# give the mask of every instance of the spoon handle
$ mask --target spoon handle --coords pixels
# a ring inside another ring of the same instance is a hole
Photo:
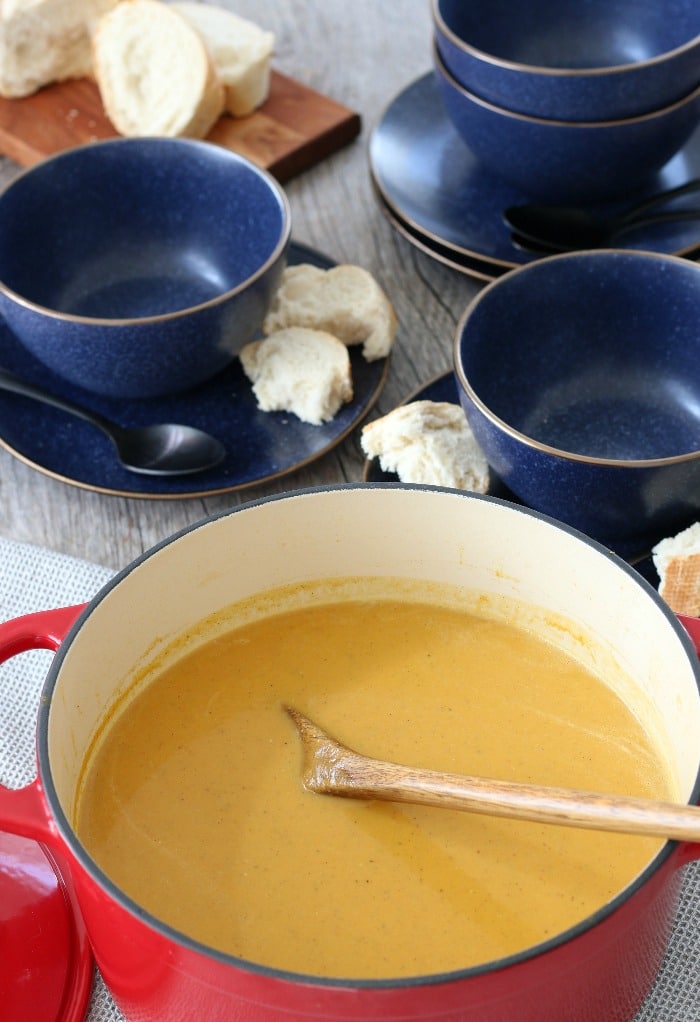
[[[638,211],[634,217],[628,215],[616,223],[610,234],[611,239],[628,232],[641,228],[649,227],[658,224],[700,219],[700,209],[665,210],[657,213],[642,214]]]
[[[650,197],[636,204],[627,211],[620,219],[621,222],[630,219],[634,219],[641,214],[657,206],[685,195],[693,193],[700,190],[700,178],[696,178],[688,181],[681,185],[673,187],[657,193]]]
[[[294,722],[301,740],[303,755],[302,778],[307,791],[350,798],[371,799],[432,806],[569,826],[700,842],[700,807],[661,801],[461,775],[410,767],[367,757],[342,744],[292,706],[284,708]]]
[[[28,397],[76,416],[109,433],[109,425],[103,417],[96,413],[90,412],[68,400],[59,397],[15,375],[7,370],[0,368],[0,389],[19,394]]]
[[[700,808],[659,801],[466,776],[412,768],[359,756],[347,749],[346,754],[335,764],[332,793],[347,797],[385,800],[460,810],[593,829],[700,842]]]
[[[700,209],[685,209],[681,210],[671,210],[634,217],[625,217],[615,222],[609,233],[608,242],[612,243],[620,235],[642,228],[646,228],[665,223],[700,220]],[[513,244],[518,248],[543,255],[570,252],[584,251],[587,246],[580,243],[569,243],[557,237],[546,237],[538,238],[533,234],[524,233],[520,230],[513,229],[510,236]],[[694,249],[684,254],[686,258],[694,258],[697,253]],[[604,247],[602,240],[597,247]]]

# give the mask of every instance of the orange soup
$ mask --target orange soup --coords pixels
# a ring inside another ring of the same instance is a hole
[[[524,627],[432,599],[430,592],[376,596],[360,582],[340,599],[310,599],[292,606],[270,594],[263,617],[252,616],[148,670],[104,724],[84,767],[75,812],[77,832],[93,857],[118,886],[158,918],[209,946],[268,966],[327,977],[386,978],[443,972],[493,960],[554,936],[590,914],[635,877],[661,845],[653,839],[501,819],[450,810],[344,799],[308,793],[301,784],[301,745],[283,704],[292,704],[346,744],[373,757],[440,770],[659,798],[673,797],[673,787],[656,744],[624,701],[576,658]]]

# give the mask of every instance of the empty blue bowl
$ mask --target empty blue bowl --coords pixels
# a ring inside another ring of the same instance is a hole
[[[677,152],[700,123],[700,87],[683,100],[654,113],[623,120],[604,122],[568,122],[528,117],[487,102],[461,86],[446,69],[436,48],[434,54],[436,79],[447,115],[473,154],[483,165],[526,195],[551,203],[586,203],[618,198],[639,187]]]
[[[628,118],[669,106],[695,89],[700,83],[700,4],[695,0],[669,0],[641,3],[635,0],[532,0],[432,0],[432,14],[438,48],[449,71],[467,89],[498,106],[531,116],[569,121],[605,121]]]
[[[700,515],[700,265],[677,257],[636,251],[608,250],[550,256],[507,273],[480,292],[462,315],[455,338],[454,365],[461,404],[490,465],[507,486],[525,503],[613,546],[644,545],[645,539],[671,534]]]
[[[268,173],[237,154],[202,141],[158,138],[119,139],[78,147],[48,159],[19,175],[0,195],[0,311],[12,331],[35,356],[59,375],[88,391],[116,397],[155,397],[186,390],[209,378],[228,365],[259,328],[281,278],[291,233],[291,213],[282,189]]]

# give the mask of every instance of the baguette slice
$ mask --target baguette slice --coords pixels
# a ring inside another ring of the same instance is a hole
[[[99,20],[93,37],[94,71],[106,113],[120,134],[127,136],[205,137],[223,111],[224,91],[213,62],[200,36],[183,17],[160,0],[121,0],[116,7]]]
[[[0,0],[0,95],[10,99],[30,95],[49,83],[90,75],[92,68],[91,34],[98,19],[116,5],[117,0]]]
[[[225,90],[225,111],[235,117],[246,116],[263,104],[269,94],[270,74],[270,64],[275,42],[274,34],[224,8],[191,0],[182,0],[169,5],[187,20],[203,39],[215,64]]]
[[[490,480],[488,463],[475,438],[460,406],[452,403],[423,400],[399,406],[386,415],[367,424],[361,432],[361,446],[368,457],[378,459],[383,471],[396,473],[402,482],[437,485],[486,493]]]
[[[347,345],[362,344],[364,356],[369,362],[387,356],[394,343],[397,327],[397,320],[390,301],[369,272],[358,266],[343,264],[324,270],[309,264],[300,264],[287,268],[263,325],[263,332],[268,334],[285,327],[298,326],[328,331]]]
[[[343,404],[352,400],[353,392],[350,361],[347,348],[341,341],[327,332],[302,328],[288,328],[273,333],[261,340],[251,342],[240,351],[240,358],[245,374],[253,384],[253,389],[259,408],[264,411],[288,411],[309,424],[319,425],[333,418]]]
[[[696,523],[674,536],[662,540],[652,549],[652,558],[660,579],[659,594],[674,612],[700,618],[700,521]]]

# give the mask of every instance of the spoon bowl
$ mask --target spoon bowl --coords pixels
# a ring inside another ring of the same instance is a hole
[[[102,431],[112,442],[123,468],[135,473],[161,476],[191,474],[211,468],[222,461],[227,451],[218,439],[192,426],[170,423],[153,424],[141,427],[122,427],[99,414],[53,394],[0,368],[0,389],[19,394],[52,406],[86,421]]]
[[[348,798],[371,799],[431,806],[568,826],[700,842],[700,808],[659,801],[454,774],[412,767],[374,759],[360,754],[337,741],[295,708],[285,707],[301,738],[303,753],[303,784],[309,791]]]

